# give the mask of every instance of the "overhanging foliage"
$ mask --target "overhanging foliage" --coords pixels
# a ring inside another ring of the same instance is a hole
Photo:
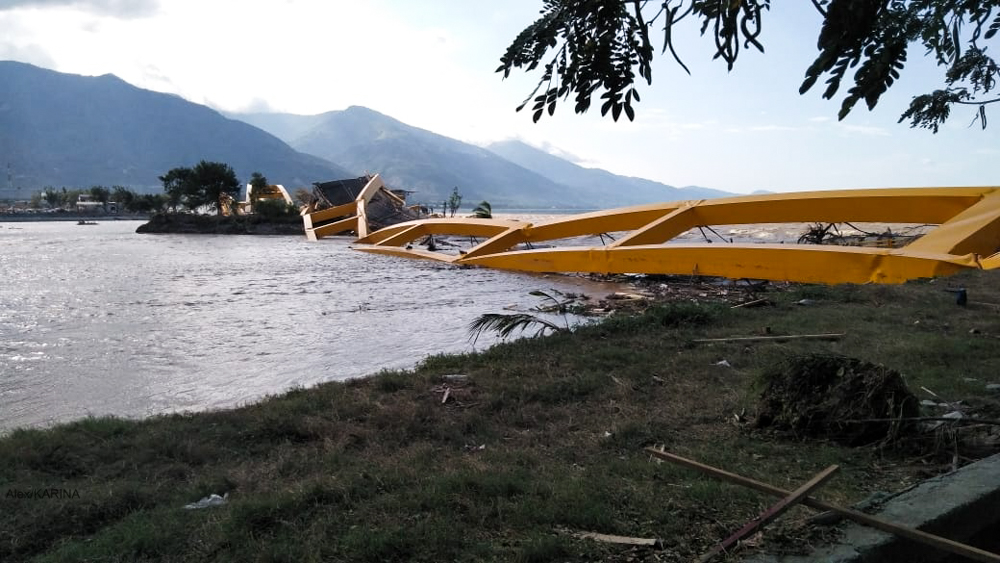
[[[559,101],[573,99],[576,113],[587,112],[596,93],[602,101],[601,112],[617,121],[623,113],[630,121],[636,117],[632,102],[638,102],[637,80],[652,84],[653,32],[662,32],[661,54],[667,53],[687,71],[672,39],[675,26],[688,17],[698,21],[702,35],[710,34],[715,42],[715,56],[732,69],[742,49],[765,50],[761,38],[763,17],[771,8],[770,0],[570,0],[544,0],[540,18],[522,31],[508,48],[497,71],[507,77],[515,67],[530,72],[542,66],[542,75],[536,88],[517,109],[531,105],[533,120],[537,122],[546,112],[552,116]],[[1000,75],[1000,69],[986,48],[1000,27],[1000,0],[810,0],[824,18],[817,42],[819,54],[806,71],[799,93],[807,92],[821,79],[825,79],[824,99],[834,99],[844,82],[849,85],[838,113],[839,120],[845,118],[860,100],[871,110],[904,69],[909,49],[919,44],[946,69],[943,88],[914,98],[899,120],[937,132],[955,104],[977,106],[976,120],[986,128],[986,105],[1000,100],[988,97]]]

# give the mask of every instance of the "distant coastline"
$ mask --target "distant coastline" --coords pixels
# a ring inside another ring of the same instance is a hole
[[[31,222],[56,221],[149,221],[149,215],[137,214],[98,215],[92,214],[69,213],[0,213],[0,223],[9,222]]]

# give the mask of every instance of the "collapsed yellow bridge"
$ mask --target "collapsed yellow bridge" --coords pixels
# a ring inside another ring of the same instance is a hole
[[[1000,187],[958,187],[954,188],[903,188],[823,191],[760,195],[640,205],[570,216],[536,224],[512,220],[463,218],[433,218],[399,223],[368,234],[364,219],[364,197],[350,210],[358,212],[337,221],[359,235],[357,250],[457,264],[536,272],[683,274],[820,283],[900,283],[910,279],[948,275],[970,268],[993,269],[1000,266]],[[852,222],[897,223],[937,225],[932,230],[902,248],[797,244],[712,243],[679,243],[670,241],[693,228],[778,223],[848,223]],[[478,237],[486,240],[457,255],[413,247],[417,240],[436,235]],[[531,248],[540,243],[616,232],[615,240],[603,246],[563,246]],[[314,225],[308,215],[304,219],[308,228]]]

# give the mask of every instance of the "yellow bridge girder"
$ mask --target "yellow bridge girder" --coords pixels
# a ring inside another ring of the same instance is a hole
[[[760,195],[642,205],[568,216],[538,224],[507,220],[462,218],[418,220],[394,225],[359,238],[357,249],[361,251],[523,271],[554,272],[686,274],[823,283],[898,283],[915,278],[948,275],[969,268],[1000,268],[1000,187],[958,187],[954,188],[899,188],[823,191]],[[879,248],[791,244],[676,244],[669,241],[693,228],[717,225],[744,225],[817,222],[828,223],[860,222],[929,224],[939,226],[904,248]],[[412,248],[412,242],[429,235],[484,237],[485,241],[458,255]],[[607,246],[521,249],[517,246],[611,232],[626,233]]]

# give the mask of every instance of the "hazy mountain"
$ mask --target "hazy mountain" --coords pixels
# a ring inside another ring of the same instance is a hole
[[[381,173],[390,186],[415,191],[409,200],[434,204],[447,198],[456,186],[467,204],[487,200],[497,207],[543,207],[604,208],[642,203],[720,196],[726,193],[705,188],[675,188],[647,180],[618,176],[602,170],[587,169],[518,142],[497,143],[486,149],[408,125],[370,109],[355,106],[343,111],[335,111],[313,116],[278,114],[232,114],[282,138],[296,149],[351,168]]]
[[[5,173],[9,162],[16,197],[26,197],[43,186],[85,187],[97,184],[155,188],[161,185],[157,177],[174,167],[195,165],[200,159],[230,163],[241,180],[247,180],[255,170],[264,173],[270,180],[293,188],[317,181],[354,176],[352,172],[313,156],[299,153],[278,138],[244,122],[229,119],[208,108],[174,96],[136,88],[112,75],[88,77],[60,73],[21,63],[0,60],[0,165]],[[6,173],[1,188],[7,188]]]
[[[305,115],[282,113],[246,113],[222,112],[227,117],[246,122],[275,136],[287,143],[299,138],[321,123],[326,118],[327,114]]]
[[[495,207],[590,207],[594,202],[579,199],[573,189],[556,183],[506,160],[485,149],[405,124],[388,116],[363,107],[354,106],[342,111],[334,111],[315,116],[290,116],[279,114],[254,114],[237,116],[282,137],[296,149],[356,170],[379,172],[390,187],[414,191],[409,201],[435,205],[448,198],[456,186],[468,205],[487,199]],[[311,123],[312,127],[296,137],[290,135]]]
[[[617,175],[602,169],[586,168],[519,141],[512,140],[490,144],[487,148],[506,159],[556,182],[567,185],[592,193],[613,194],[624,204],[711,198],[732,195],[727,192],[696,186],[679,188],[646,179]]]

